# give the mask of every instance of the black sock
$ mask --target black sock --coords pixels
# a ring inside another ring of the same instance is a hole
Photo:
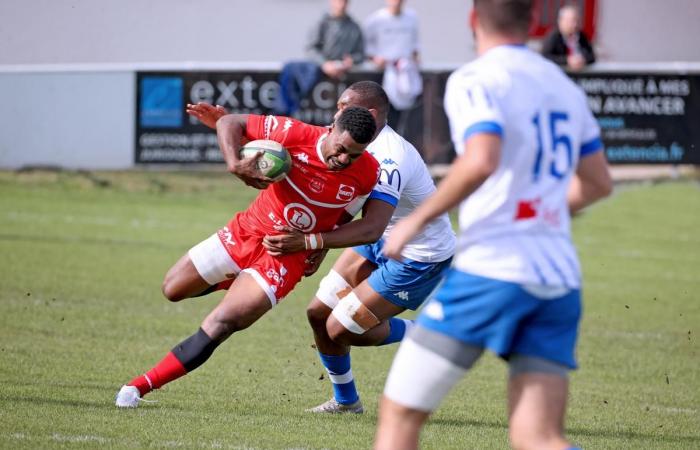
[[[198,367],[208,359],[219,344],[219,342],[212,340],[200,327],[197,332],[180,343],[173,348],[172,352],[183,365],[188,372],[190,372]]]

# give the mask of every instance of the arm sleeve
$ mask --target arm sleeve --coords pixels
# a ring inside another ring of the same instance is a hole
[[[246,137],[250,140],[264,139],[273,140],[282,144],[290,145],[290,132],[295,125],[299,129],[301,123],[293,119],[287,117],[270,115],[264,116],[251,114],[248,118],[246,129]]]
[[[590,42],[582,31],[579,36],[579,45],[582,54],[585,59],[586,64],[593,64],[596,60],[595,53],[592,46]]]
[[[600,128],[597,121],[588,106],[584,104],[583,125],[579,158],[583,158],[603,150],[603,143],[601,137]]]
[[[364,61],[365,57],[364,44],[364,40],[362,30],[360,26],[353,22],[355,31],[354,36],[353,44],[350,52],[350,56],[352,57],[354,64],[360,64]]]
[[[325,15],[309,32],[305,49],[307,58],[320,65],[327,60],[322,53],[324,35],[323,31],[325,28]]]
[[[365,53],[368,57],[372,57],[377,56],[378,49],[377,46],[377,38],[376,25],[375,21],[374,16],[370,16],[364,24],[364,33],[365,49]]]
[[[460,155],[464,147],[463,144],[467,139],[475,134],[482,133],[495,134],[499,136],[503,136],[503,120],[498,99],[493,93],[495,89],[476,74],[466,74],[457,72],[451,76],[448,81],[445,93],[444,106],[449,120],[452,138],[455,145],[455,149]]]
[[[555,30],[545,37],[542,45],[541,54],[546,58],[550,60],[559,65],[565,65],[567,62],[567,58],[565,53],[563,54],[557,50],[557,44],[559,40],[559,35]]]

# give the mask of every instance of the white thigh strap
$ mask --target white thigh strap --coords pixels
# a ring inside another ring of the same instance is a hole
[[[354,292],[351,292],[341,299],[336,307],[333,309],[332,314],[346,329],[356,334],[363,334],[368,330],[377,326],[380,322],[374,314],[362,303]]]
[[[338,304],[341,298],[348,294],[353,289],[348,282],[339,274],[335,271],[331,269],[327,275],[322,279],[316,294],[316,297],[327,306],[333,310]]]
[[[403,406],[421,411],[430,412],[434,411],[442,400],[456,383],[462,378],[466,370],[454,364],[445,358],[418,344],[409,338],[403,340],[395,357],[386,382],[384,393],[391,400]]]

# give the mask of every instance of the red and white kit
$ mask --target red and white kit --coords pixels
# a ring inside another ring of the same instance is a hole
[[[250,115],[247,124],[245,137],[250,140],[269,139],[279,142],[289,151],[293,162],[292,167],[286,178],[271,185],[260,193],[248,209],[235,215],[231,221],[215,235],[199,244],[190,250],[190,257],[202,277],[212,285],[234,276],[243,271],[252,275],[266,292],[273,305],[289,293],[302,277],[308,251],[274,257],[267,254],[261,242],[265,234],[280,234],[275,226],[290,226],[306,233],[326,232],[332,230],[349,204],[359,197],[368,195],[376,184],[379,172],[379,164],[369,153],[365,152],[349,168],[334,171],[328,168],[321,153],[321,145],[328,135],[329,128],[309,125],[287,117]]]

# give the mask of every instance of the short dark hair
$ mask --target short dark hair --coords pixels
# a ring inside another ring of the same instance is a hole
[[[368,144],[372,139],[376,131],[376,124],[374,118],[368,109],[354,106],[345,108],[341,113],[335,123],[339,130],[348,132],[354,141],[360,144]]]
[[[389,100],[387,95],[381,85],[373,81],[367,81],[358,81],[349,86],[348,89],[359,94],[362,100],[363,106],[369,109],[376,109],[379,114],[387,114],[389,109]]]
[[[533,0],[474,0],[474,6],[480,21],[485,28],[490,31],[511,34],[527,35],[529,29],[531,18]]]

